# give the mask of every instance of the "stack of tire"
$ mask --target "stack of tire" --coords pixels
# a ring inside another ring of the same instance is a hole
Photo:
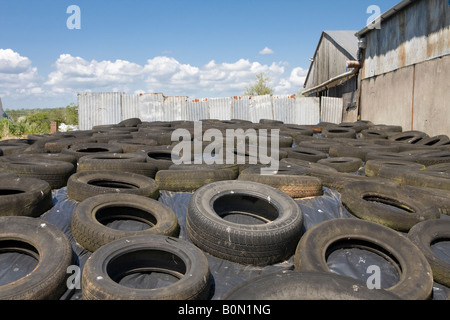
[[[222,299],[431,299],[434,281],[450,288],[450,265],[430,249],[431,244],[448,241],[450,235],[450,139],[443,135],[430,137],[424,132],[403,130],[398,126],[373,124],[367,121],[340,124],[322,123],[313,126],[286,124],[280,121],[261,119],[258,124],[243,120],[203,120],[203,131],[214,129],[225,137],[228,129],[241,129],[270,134],[247,146],[270,149],[271,136],[277,129],[279,150],[271,161],[280,164],[275,172],[266,172],[269,166],[261,161],[251,162],[248,149],[235,147],[234,153],[247,162],[217,164],[205,161],[210,142],[203,142],[200,149],[192,147],[198,153],[174,154],[179,141],[172,141],[172,132],[182,129],[194,136],[194,121],[169,121],[144,122],[134,117],[113,125],[96,126],[92,129],[47,135],[31,135],[26,139],[0,141],[0,252],[17,251],[35,257],[40,263],[28,276],[0,286],[0,299],[59,299],[66,289],[67,269],[73,262],[70,238],[57,227],[38,218],[53,207],[54,191],[65,188],[68,198],[76,204],[70,227],[75,242],[91,253],[83,269],[82,280],[83,299],[113,300],[118,299],[210,299],[212,295],[211,275],[208,256],[244,265],[269,266],[293,258],[294,270],[262,276],[242,283],[225,295]],[[325,258],[333,251],[343,247],[356,247],[369,250],[388,258],[399,269],[400,281],[391,287],[371,292],[362,280],[331,273]],[[339,192],[344,206],[353,219],[332,219],[305,230],[304,215],[297,201],[323,196],[324,187]],[[122,279],[136,272],[162,272],[174,278],[170,284],[156,289],[130,288],[121,284]],[[158,201],[161,193],[187,193],[191,195],[184,219],[179,219],[172,208]],[[118,220],[137,220],[141,226],[127,230],[113,227]],[[191,163],[174,164],[174,157],[189,159]],[[180,238],[180,228],[183,223],[187,233],[186,239]]]

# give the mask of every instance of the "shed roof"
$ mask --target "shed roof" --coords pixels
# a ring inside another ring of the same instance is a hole
[[[311,63],[304,84],[305,88],[309,79],[313,65],[314,65],[316,55],[324,37],[329,38],[336,46],[339,49],[348,55],[352,59],[357,59],[358,47],[358,39],[354,34],[358,31],[350,30],[336,30],[332,31],[328,30],[329,31],[323,31],[322,33],[314,54],[314,59]]]
[[[324,33],[328,35],[331,39],[335,41],[337,45],[338,45],[343,49],[350,55],[355,59],[357,58],[358,46],[358,39],[355,35],[356,31],[350,30],[337,30],[335,31],[324,31]]]

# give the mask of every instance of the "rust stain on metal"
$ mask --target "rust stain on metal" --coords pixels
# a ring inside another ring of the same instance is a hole
[[[399,63],[398,67],[400,68],[405,66],[406,64],[406,55],[405,44],[403,41],[398,48],[398,53]]]

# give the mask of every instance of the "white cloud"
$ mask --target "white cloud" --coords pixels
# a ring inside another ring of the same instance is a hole
[[[25,72],[29,69],[31,65],[31,61],[26,57],[22,57],[16,52],[10,49],[0,49],[0,73],[7,74],[19,74]]]
[[[266,46],[266,47],[258,53],[261,55],[267,55],[274,54],[274,51]]]
[[[142,67],[137,64],[123,60],[109,61],[95,61],[97,60],[88,61],[80,57],[74,57],[69,54],[62,54],[55,63],[56,71],[49,74],[48,79],[44,84],[50,87],[53,93],[72,92],[75,90],[90,90],[101,89],[114,91],[123,90],[140,79],[142,72]]]
[[[269,65],[247,59],[240,59],[234,62],[227,62],[217,63],[214,59],[202,66],[196,66],[181,62],[172,57],[160,56],[149,59],[143,66],[126,60],[107,61],[87,60],[81,57],[75,57],[69,54],[61,54],[54,64],[54,71],[47,75],[47,80],[41,77],[29,58],[25,57],[9,49],[5,50],[0,50],[0,96],[13,98],[19,96],[28,97],[30,102],[35,97],[41,98],[64,99],[74,101],[78,92],[109,92],[116,91],[131,93],[158,92],[163,93],[167,96],[180,95],[198,98],[211,97],[221,97],[241,95],[247,86],[253,83],[256,79],[256,74],[263,72],[272,80],[270,84],[275,90],[275,94],[290,94],[298,92],[303,84],[307,71],[299,67],[291,69],[287,62],[274,62]]]
[[[288,78],[284,78],[280,79],[278,83],[275,87],[275,92],[282,94],[286,94],[297,93],[303,86],[308,71],[300,67],[295,67],[291,72]]]
[[[32,66],[30,58],[24,57],[10,49],[0,49],[0,96],[5,96],[18,97],[26,95],[34,95],[42,93],[42,89],[40,87],[40,82],[43,80],[39,77],[37,68]]]

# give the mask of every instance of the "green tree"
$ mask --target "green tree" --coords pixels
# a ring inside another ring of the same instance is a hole
[[[65,121],[66,124],[74,125],[78,125],[78,106],[74,105],[76,104],[71,103],[70,105],[66,106],[66,110]]]
[[[271,95],[275,92],[274,91],[268,84],[270,83],[270,78],[263,73],[261,72],[256,75],[256,82],[252,85],[246,88],[244,92],[244,95],[252,96],[265,95]]]
[[[50,116],[48,112],[37,112],[27,116],[26,121],[32,127],[33,131],[37,134],[46,134],[50,132]]]

